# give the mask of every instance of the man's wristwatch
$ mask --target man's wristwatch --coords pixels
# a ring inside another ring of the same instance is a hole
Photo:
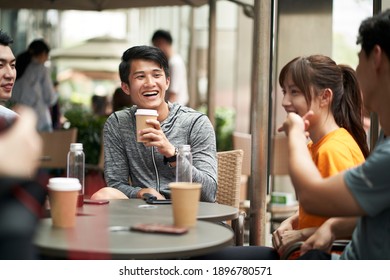
[[[167,164],[171,167],[173,167],[169,164],[175,162],[176,162],[178,152],[178,148],[175,147],[175,151],[174,156],[168,158],[164,156],[164,165],[168,165]]]

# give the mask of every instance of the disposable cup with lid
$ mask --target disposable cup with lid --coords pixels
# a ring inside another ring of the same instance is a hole
[[[138,109],[135,114],[136,116],[136,130],[137,136],[136,134],[137,142],[145,142],[141,140],[140,137],[139,131],[145,129],[149,127],[153,127],[153,125],[147,123],[146,121],[150,119],[152,119],[156,120],[158,116],[158,114],[156,110],[144,109]]]
[[[135,114],[136,115],[140,115],[155,116],[157,117],[158,115],[157,110],[147,109],[137,109],[137,110]]]
[[[57,191],[77,191],[81,190],[81,185],[79,179],[75,178],[60,177],[56,177],[54,178],[50,178],[48,183],[48,187],[50,190]]]
[[[48,187],[49,191],[50,210],[51,214],[52,222],[54,227],[67,228],[71,228],[75,226],[76,218],[76,210],[78,194],[81,188],[81,184],[77,178],[58,177],[49,179]]]

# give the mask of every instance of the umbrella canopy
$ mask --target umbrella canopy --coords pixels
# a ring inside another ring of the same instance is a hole
[[[124,51],[132,45],[126,40],[108,36],[102,36],[93,38],[74,46],[63,48],[53,49],[50,54],[52,61],[54,61],[59,68],[58,70],[61,72],[68,69],[97,72],[95,71],[117,72],[121,57]]]
[[[130,44],[127,40],[113,37],[109,36],[102,36],[98,37],[92,38],[78,45],[66,48],[60,48],[51,50],[50,54],[52,59],[86,59],[84,58],[93,59],[119,59],[122,55],[125,50],[132,46]]]
[[[5,9],[40,9],[44,10],[46,9],[69,10],[91,10],[100,11],[110,9],[133,8],[161,6],[189,5],[194,6],[200,6],[208,3],[208,0],[36,0],[32,1],[20,0],[1,0],[0,8]]]

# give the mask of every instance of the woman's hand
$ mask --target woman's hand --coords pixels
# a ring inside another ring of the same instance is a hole
[[[302,117],[295,113],[288,113],[286,119],[282,125],[282,126],[278,128],[278,132],[283,132],[283,130],[288,137],[290,131],[294,128],[300,129],[301,130],[305,133],[306,137],[309,137],[308,129],[310,125],[310,119],[314,114],[314,112],[310,110]]]
[[[290,217],[283,221],[280,225],[272,234],[272,240],[273,246],[277,251],[283,245],[282,241],[282,237],[284,233],[284,232],[293,230],[294,228],[294,224],[296,223],[296,219],[298,218],[297,214],[294,214],[294,215]]]
[[[306,240],[310,236],[314,233],[317,228],[303,228],[305,229],[295,230],[290,230],[286,231],[282,234],[280,238],[281,242],[281,246],[278,249],[278,251],[281,255],[287,249],[295,243],[297,242]]]

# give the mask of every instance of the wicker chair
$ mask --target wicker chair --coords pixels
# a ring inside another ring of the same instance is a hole
[[[217,152],[218,166],[218,186],[216,200],[217,203],[231,206],[239,209],[240,197],[241,175],[242,168],[243,150],[230,150],[232,151]],[[240,212],[238,218],[232,221],[232,227],[235,233],[235,244],[238,246],[242,246],[244,242],[244,228],[245,212]]]

